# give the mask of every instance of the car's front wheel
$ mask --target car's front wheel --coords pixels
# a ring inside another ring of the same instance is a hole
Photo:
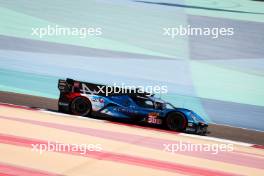
[[[169,114],[168,115],[166,119],[165,126],[169,129],[175,131],[182,131],[186,128],[187,122],[187,121],[184,115],[180,113],[176,112],[173,112]]]
[[[86,116],[90,114],[92,107],[90,102],[87,98],[81,97],[76,97],[71,103],[71,113],[75,115],[84,116]]]

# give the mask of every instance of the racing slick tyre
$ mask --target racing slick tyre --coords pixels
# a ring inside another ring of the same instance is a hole
[[[90,114],[92,107],[90,102],[87,98],[81,97],[77,97],[71,102],[70,109],[72,114],[82,116],[86,116]]]
[[[165,122],[165,126],[170,130],[177,131],[183,131],[186,127],[187,121],[184,115],[180,113],[176,112],[172,112],[174,113],[169,113],[167,117]]]

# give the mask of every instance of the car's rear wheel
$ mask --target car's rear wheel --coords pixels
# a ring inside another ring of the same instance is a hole
[[[90,114],[92,107],[90,102],[87,98],[81,97],[76,97],[71,103],[71,112],[72,114],[82,116],[86,116]]]
[[[165,124],[168,129],[175,131],[183,131],[186,127],[187,121],[184,115],[180,113],[176,112],[175,112],[168,114],[168,115],[166,119],[166,124]]]

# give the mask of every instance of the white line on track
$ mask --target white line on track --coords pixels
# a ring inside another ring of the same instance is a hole
[[[58,112],[54,112],[43,109],[39,109],[39,111],[49,114],[50,114],[67,117],[76,118],[83,119],[91,121],[104,122],[106,121],[103,120],[95,119],[87,117],[80,116],[68,114],[66,114]]]
[[[60,113],[58,112],[54,112],[43,109],[39,109],[37,108],[35,109],[27,106],[17,105],[6,103],[1,103],[0,101],[0,105],[5,105],[16,108],[23,108],[32,109],[45,113],[52,114],[60,116],[67,116],[72,118],[76,118],[83,119],[91,121],[96,121],[102,123],[106,123],[107,121],[105,120],[93,119],[85,117],[73,115]],[[241,142],[230,140],[213,137],[207,136],[201,136],[193,134],[179,133],[178,135],[194,138],[200,139],[207,140],[224,143],[228,143],[243,146],[248,147],[252,147],[256,144],[253,144]]]
[[[202,136],[190,134],[181,133],[178,135],[189,137],[200,139],[214,141],[216,142],[227,143],[238,145],[249,147],[253,146],[254,144],[247,143],[236,141],[225,139],[218,138],[214,137],[206,136]]]
[[[254,144],[247,143],[241,142],[230,140],[224,139],[213,137],[205,136],[201,136],[193,134],[179,133],[178,135],[194,138],[206,140],[215,141],[215,142],[228,143],[242,146],[249,147],[253,146]],[[74,118],[78,118],[87,120],[96,121],[103,123],[108,122],[104,120],[93,119],[85,117],[73,115],[67,114],[65,114],[57,112],[48,111],[44,109],[40,109],[40,111],[45,113],[57,115],[62,116],[68,116]]]
[[[264,131],[255,129],[240,127],[234,126],[225,124],[215,123],[210,123],[214,125],[219,125],[229,127],[241,129],[246,130],[260,132],[264,132]]]

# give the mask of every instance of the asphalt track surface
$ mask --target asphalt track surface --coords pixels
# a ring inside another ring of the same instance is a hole
[[[74,176],[89,175],[126,175],[130,176],[139,175],[148,175],[157,176],[164,175],[168,176],[173,175],[190,175],[195,176],[200,175],[209,176],[216,175],[220,176],[243,175],[254,175],[262,176],[264,172],[264,150],[260,148],[236,143],[232,145],[233,151],[222,151],[214,152],[215,149],[197,151],[185,150],[179,151],[174,148],[174,153],[170,145],[202,145],[215,146],[224,145],[226,146],[232,144],[225,141],[215,141],[208,139],[197,138],[179,133],[162,131],[155,129],[143,128],[87,118],[78,118],[71,116],[58,113],[44,111],[12,105],[0,104],[0,121],[1,125],[0,134],[0,175],[18,175],[22,176],[27,175],[70,175]],[[94,151],[94,147],[84,151],[81,147],[76,149],[76,146],[90,145],[100,146],[98,151]],[[44,100],[42,104],[51,104]],[[59,145],[68,147],[59,147]]]
[[[239,128],[227,126],[222,125],[210,124],[209,129],[210,133],[207,136],[215,137],[225,139],[237,141],[250,143],[253,144],[264,145],[264,132],[253,130]],[[0,91],[0,102],[31,107],[45,109],[54,112],[58,111],[57,110],[57,100],[43,97],[32,96],[8,92],[4,92]]]

